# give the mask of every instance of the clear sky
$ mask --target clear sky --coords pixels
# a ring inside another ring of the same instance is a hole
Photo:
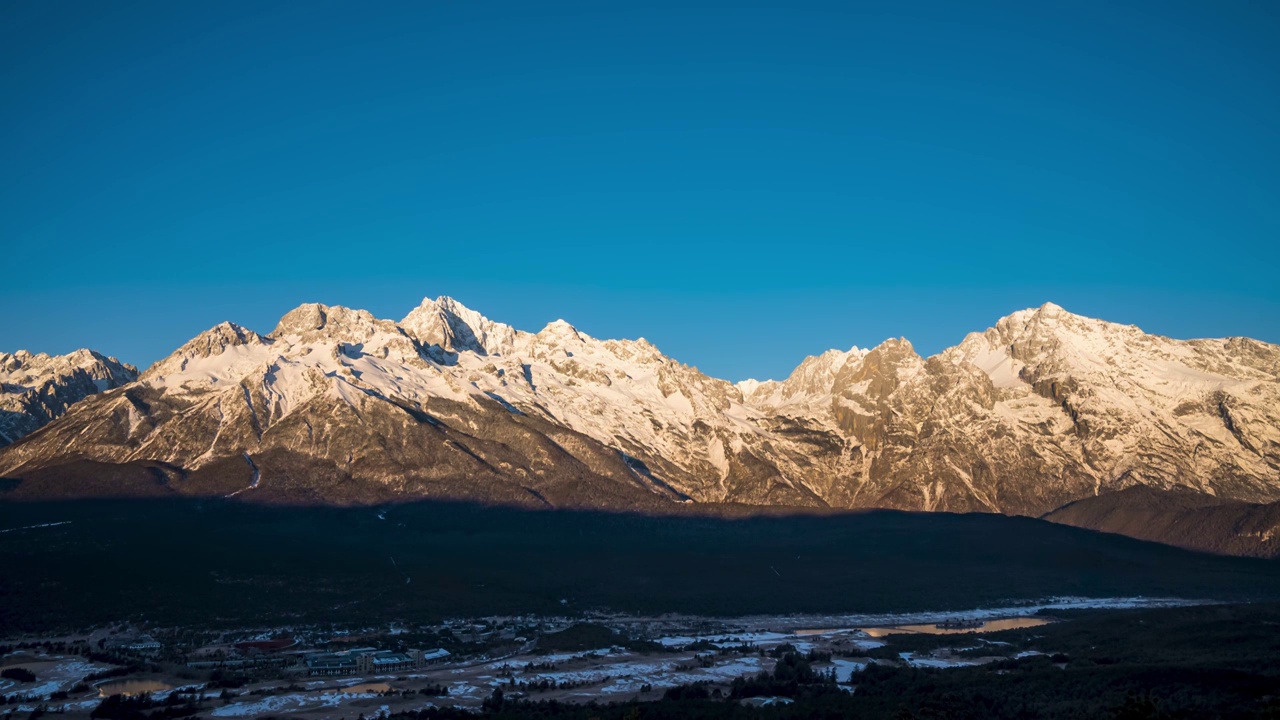
[[[927,355],[1013,311],[1052,300],[1070,310],[1177,337],[1245,335],[1280,343],[1280,2],[805,2],[754,3],[640,2],[73,2],[0,3],[0,349],[62,352],[86,345],[144,366],[224,318],[267,333],[281,314],[306,300],[354,306],[399,319],[424,296],[450,295],[492,317],[532,331],[561,316],[597,337],[646,337],[675,358],[727,379],[785,376],[804,355],[906,335]]]

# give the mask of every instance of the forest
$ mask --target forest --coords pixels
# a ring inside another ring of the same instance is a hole
[[[272,507],[222,501],[120,500],[0,504],[0,586],[0,625],[13,631],[72,629],[131,620],[171,626],[210,627],[307,623],[383,624],[408,617],[420,622],[498,614],[574,614],[592,610],[645,614],[676,612],[726,616],[779,613],[882,613],[990,607],[1054,596],[1120,597],[1143,596],[1239,601],[1280,600],[1280,562],[1215,556],[1030,519],[978,514],[875,512],[731,519],[564,511],[531,511],[452,503],[420,503],[366,508]]]

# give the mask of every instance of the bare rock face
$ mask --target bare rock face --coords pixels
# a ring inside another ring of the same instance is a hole
[[[136,368],[87,349],[81,349],[66,355],[58,356],[35,354],[20,350],[13,354],[0,353],[0,448],[31,433],[64,414],[70,406],[90,395],[123,385],[136,379],[138,374]]]
[[[420,497],[466,499],[535,505],[654,509],[723,504],[845,508],[880,507],[1041,515],[1068,503],[1132,487],[1186,488],[1207,496],[1256,503],[1280,501],[1280,347],[1242,338],[1182,341],[1145,334],[1140,329],[1074,315],[1054,305],[1017,312],[934,357],[922,358],[905,339],[809,357],[785,380],[730,384],[675,361],[645,340],[598,340],[559,320],[534,333],[516,330],[443,297],[425,300],[398,323],[362,311],[311,304],[292,310],[266,337],[227,322],[199,335],[126,386],[123,375],[34,436],[0,452],[0,474],[25,479],[16,496],[55,495],[71,461],[135,469],[153,491],[220,495],[274,502],[379,502]]]
[[[922,370],[923,362],[909,342],[904,339],[886,341],[869,352],[859,362],[845,365],[834,379],[832,389],[833,400],[832,411],[840,429],[869,450],[875,450],[883,445],[891,432],[900,432],[905,429],[895,422],[896,408],[909,401],[909,395],[914,388],[909,384]]]
[[[742,392],[744,399],[752,406],[791,416],[829,418],[831,411],[831,394],[836,385],[836,377],[845,366],[863,359],[869,351],[855,347],[846,352],[834,349],[815,356],[809,356],[783,381],[764,381],[748,380],[737,383],[736,387]]]

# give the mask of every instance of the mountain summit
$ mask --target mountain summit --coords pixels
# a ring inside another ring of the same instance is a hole
[[[14,497],[133,493],[230,494],[247,501],[345,504],[439,497],[544,506],[658,509],[692,504],[973,511],[1041,515],[1075,501],[1131,487],[1187,488],[1208,496],[1254,503],[1280,501],[1280,347],[1244,338],[1179,341],[1071,313],[1052,303],[1012,314],[933,357],[920,357],[906,339],[890,339],[871,349],[833,350],[805,359],[786,380],[730,384],[673,360],[645,340],[599,340],[558,319],[534,334],[489,319],[448,297],[426,299],[397,323],[363,311],[308,303],[288,312],[268,336],[225,322],[198,336],[136,378],[119,374],[61,417],[0,452],[0,474],[22,479]]]
[[[66,355],[56,356],[19,350],[12,354],[0,352],[0,447],[7,445],[61,416],[73,404],[92,394],[115,388],[135,380],[138,374],[136,368],[87,349],[80,349]]]

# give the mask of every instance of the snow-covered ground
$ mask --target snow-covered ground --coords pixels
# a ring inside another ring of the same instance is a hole
[[[753,655],[711,657],[712,667],[701,667],[692,653],[685,653],[657,658],[636,653],[600,651],[595,658],[588,659],[584,654],[573,655],[535,656],[526,660],[537,663],[560,662],[587,666],[553,670],[537,670],[523,671],[524,663],[504,662],[499,667],[485,666],[480,670],[489,671],[512,670],[516,682],[536,684],[546,681],[554,685],[590,686],[594,695],[638,694],[645,685],[659,689],[701,681],[728,682],[738,677],[753,675],[772,666],[774,660]],[[508,688],[508,679],[490,674],[479,674],[474,680],[491,688]],[[458,688],[473,694],[476,687],[459,681]]]
[[[903,662],[913,667],[932,668],[949,668],[970,666],[982,663],[980,659],[966,659],[951,657],[938,657],[910,652],[903,652],[898,654]]]
[[[256,698],[249,701],[237,702],[213,709],[209,714],[215,717],[256,717],[279,712],[293,712],[301,710],[329,707],[337,707],[352,700],[379,698],[374,693],[294,693],[292,694]]]
[[[854,628],[887,627],[917,624],[928,624],[967,619],[984,620],[1029,616],[1049,610],[1100,609],[1125,609],[1175,607],[1209,604],[1214,601],[1179,598],[1123,597],[1114,598],[1055,597],[995,607],[959,610],[877,614],[798,615],[794,616],[750,616],[725,620],[749,627],[766,627],[775,632],[789,632],[797,634],[826,634]]]
[[[36,681],[29,683],[20,683],[9,680],[0,680],[0,693],[11,695],[44,699],[53,693],[64,690],[68,690],[87,675],[113,667],[106,664],[90,662],[78,657],[61,657],[37,655],[21,662],[14,662],[18,655],[7,656],[4,662],[0,662],[0,667],[22,667],[36,674]]]
[[[842,658],[833,658],[830,663],[814,666],[820,669],[825,670],[827,666],[834,667],[837,673],[836,677],[838,682],[845,682],[849,681],[849,676],[853,673],[859,672],[867,667],[868,663]]]

